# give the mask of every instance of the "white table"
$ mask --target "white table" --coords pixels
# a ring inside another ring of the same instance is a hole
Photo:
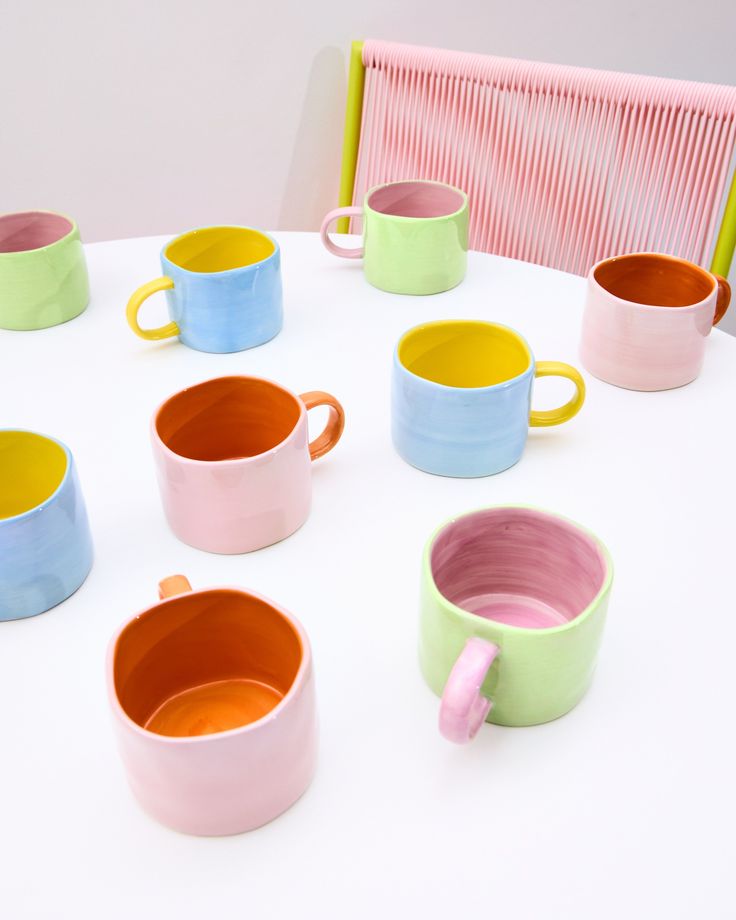
[[[647,394],[619,390],[588,377],[588,399],[580,415],[562,427],[532,430],[523,460],[509,471],[484,480],[445,480],[415,471],[394,455],[389,438],[389,383],[392,348],[401,332],[420,321],[447,317],[488,318],[513,325],[526,336],[538,358],[576,362],[584,283],[579,277],[481,254],[471,254],[467,280],[453,292],[426,298],[394,297],[368,287],[358,265],[329,257],[314,234],[277,233],[283,248],[285,328],[266,346],[230,356],[201,354],[178,343],[145,343],[125,325],[124,306],[135,286],[160,274],[157,255],[165,237],[88,245],[93,300],[85,315],[65,325],[35,333],[0,333],[1,423],[56,435],[70,446],[77,461],[96,546],[96,562],[86,584],[68,602],[35,619],[0,624],[0,913],[7,918],[284,918],[467,917],[522,918],[723,918],[733,911],[736,632],[734,516],[736,339],[714,332],[700,379],[681,390]],[[158,579],[180,571],[197,587],[231,584],[252,587],[285,605],[305,624],[313,643],[321,717],[321,752],[316,780],[287,814],[259,831],[233,838],[199,839],[164,830],[142,813],[127,788],[108,720],[103,661],[108,638],[121,621],[155,600]],[[484,726],[474,744],[460,748],[443,741],[436,728],[438,701],[421,681],[416,658],[420,552],[431,529],[454,513],[497,502],[528,502],[561,512],[592,528],[611,548],[616,572],[607,628],[593,687],[578,708],[557,722],[524,730]],[[193,381],[239,372],[272,377],[297,392],[326,388],[344,403],[348,420],[342,443],[314,467],[314,510],[304,529],[280,544],[247,556],[211,556],[177,542],[164,523],[148,441],[148,418],[161,399]],[[540,408],[562,401],[568,384],[543,380],[534,399]],[[161,295],[145,306],[144,325],[164,321]]]

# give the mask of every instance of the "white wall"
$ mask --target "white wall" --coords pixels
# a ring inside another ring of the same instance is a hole
[[[233,221],[274,229],[314,229],[325,211],[336,204],[349,44],[352,38],[373,37],[518,57],[725,83],[736,83],[736,1],[727,0],[472,0],[451,4],[437,0],[284,0],[278,2],[243,0],[0,0],[0,212],[40,206],[74,214],[86,240],[175,232],[206,223]]]

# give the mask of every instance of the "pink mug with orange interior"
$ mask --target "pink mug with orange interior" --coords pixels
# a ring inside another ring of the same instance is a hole
[[[309,642],[302,625],[282,607],[256,593],[235,588],[215,588],[193,591],[187,579],[179,575],[165,579],[159,586],[160,601],[128,620],[112,638],[107,655],[107,685],[117,743],[131,789],[144,810],[163,824],[181,832],[204,836],[238,834],[269,822],[290,807],[306,791],[316,767],[317,723],[313,669]]]
[[[340,439],[344,426],[344,413],[341,404],[331,395],[317,390],[298,396],[276,383],[258,377],[231,376],[212,379],[184,389],[166,400],[153,415],[151,435],[160,491],[166,516],[173,533],[186,544],[214,553],[245,553],[276,543],[293,533],[307,520],[311,503],[311,463],[331,450]],[[325,430],[310,443],[306,411],[324,404],[330,412]]]
[[[589,273],[580,352],[583,366],[597,378],[620,387],[643,391],[665,390],[687,384],[699,375],[704,359],[706,340],[713,326],[721,320],[729,305],[731,292],[727,280],[683,259],[658,253],[634,253],[607,259],[595,265]]]

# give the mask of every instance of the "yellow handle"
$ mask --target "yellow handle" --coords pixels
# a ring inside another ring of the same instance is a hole
[[[543,411],[531,411],[530,416],[530,427],[545,427],[560,424],[574,417],[582,406],[585,398],[585,383],[580,373],[573,367],[565,363],[550,361],[541,361],[536,364],[535,377],[554,376],[560,376],[570,379],[576,387],[576,393],[570,401],[558,409]]]
[[[174,321],[160,327],[146,330],[139,326],[137,316],[142,303],[153,294],[160,291],[174,288],[174,281],[166,275],[145,284],[135,291],[128,303],[126,309],[126,318],[132,330],[140,337],[147,340],[160,340],[179,335],[179,328]]]

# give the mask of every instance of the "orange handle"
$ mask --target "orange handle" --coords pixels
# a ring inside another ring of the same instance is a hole
[[[713,321],[714,326],[718,324],[725,314],[730,303],[731,297],[731,287],[726,279],[719,275],[715,275],[718,286],[718,291],[715,314]]]
[[[327,424],[322,433],[313,441],[309,443],[309,449],[311,460],[315,460],[321,457],[331,450],[338,442],[343,432],[345,423],[345,414],[342,406],[335,398],[326,392],[318,391],[312,391],[307,393],[301,394],[300,398],[308,410],[321,405],[327,405],[329,409],[329,416]]]
[[[192,592],[191,584],[185,576],[181,575],[173,575],[162,580],[159,584],[159,597],[161,600],[188,592]]]

